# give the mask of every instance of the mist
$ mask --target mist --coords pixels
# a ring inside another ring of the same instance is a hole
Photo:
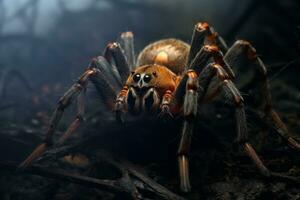
[[[139,166],[158,184],[187,199],[274,199],[278,196],[287,199],[299,192],[299,181],[290,177],[300,177],[299,170],[300,161],[295,150],[290,150],[286,144],[290,144],[281,133],[287,130],[296,138],[300,138],[300,92],[299,68],[300,46],[300,4],[298,0],[277,1],[267,0],[163,0],[0,0],[0,194],[0,199],[65,199],[110,199],[124,199],[123,194],[90,187],[90,182],[81,182],[81,186],[66,182],[57,179],[56,169],[68,170],[80,175],[98,178],[109,176],[116,177],[118,173],[89,158],[90,154],[95,154],[104,149],[118,158],[128,160]],[[179,192],[177,168],[177,154],[184,118],[182,112],[170,120],[163,120],[156,116],[151,118],[127,115],[126,123],[120,124],[116,122],[113,105],[115,101],[106,102],[103,98],[103,94],[97,90],[91,82],[87,83],[84,114],[80,116],[80,99],[74,98],[63,110],[62,118],[53,137],[54,151],[46,151],[49,160],[44,158],[36,162],[38,169],[46,173],[44,167],[54,170],[50,180],[40,177],[14,173],[17,164],[24,160],[39,143],[43,142],[55,109],[60,105],[59,101],[90,65],[92,59],[103,54],[108,43],[120,41],[120,36],[123,32],[130,31],[134,34],[135,56],[148,44],[166,38],[176,38],[190,44],[195,24],[206,21],[226,42],[229,48],[236,41],[242,39],[250,42],[267,70],[266,77],[257,76],[256,64],[246,64],[239,68],[233,67],[236,77],[232,81],[241,92],[244,101],[249,140],[268,166],[276,172],[285,174],[280,178],[268,179],[262,178],[248,158],[240,150],[236,142],[236,116],[232,102],[223,100],[228,96],[217,96],[216,101],[199,103],[195,133],[192,138],[191,163],[192,174],[191,181],[194,188],[191,194],[184,194]],[[58,148],[55,143],[75,119],[81,119],[82,123],[66,145]],[[264,113],[274,108],[287,128],[282,131],[280,126],[269,120],[270,116]],[[79,161],[85,160],[88,164],[78,167],[72,157],[67,157],[69,164],[64,163],[66,159],[55,154],[67,149],[65,156],[80,154]],[[272,103],[265,101],[266,88],[270,89]],[[140,182],[134,180],[148,192],[153,192]]]

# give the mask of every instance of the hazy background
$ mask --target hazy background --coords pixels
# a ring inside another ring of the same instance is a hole
[[[241,1],[235,0],[167,0],[163,1],[157,0],[25,0],[0,0],[0,91],[5,94],[1,104],[6,108],[7,102],[17,102],[27,109],[31,107],[24,103],[27,97],[34,99],[35,104],[41,103],[41,99],[47,103],[39,106],[44,109],[52,109],[58,98],[84,70],[92,57],[100,55],[107,43],[115,40],[121,32],[129,30],[133,31],[135,35],[136,52],[140,51],[149,42],[168,37],[177,37],[189,43],[194,25],[199,21],[208,21],[224,38],[231,45],[235,39],[246,39],[253,43],[261,57],[269,67],[270,75],[277,74],[280,69],[285,68],[276,79],[280,79],[287,83],[299,88],[298,75],[300,71],[297,62],[299,42],[297,38],[298,24],[300,18],[299,11],[300,5],[297,0],[276,1],[246,0]],[[21,73],[28,82],[27,85],[11,79],[7,74],[14,74]],[[14,116],[21,116],[25,112],[17,111]]]
[[[22,161],[42,140],[49,125],[50,117],[58,100],[84,70],[92,58],[102,53],[106,44],[116,40],[121,32],[131,30],[135,35],[135,44],[137,53],[150,42],[164,38],[173,37],[189,42],[195,24],[200,21],[207,21],[231,45],[237,39],[245,39],[251,42],[266,65],[275,109],[288,127],[289,131],[300,138],[300,70],[299,66],[300,48],[300,0],[76,0],[0,0],[0,161]],[[203,193],[200,197],[195,195],[193,199],[202,199],[208,194],[226,199],[298,199],[300,194],[298,185],[258,180],[260,178],[247,173],[241,173],[237,166],[248,167],[254,172],[254,167],[245,159],[233,157],[228,159],[228,155],[220,144],[227,142],[231,149],[235,127],[233,113],[231,108],[217,101],[207,106],[201,106],[201,118],[192,143],[194,160],[191,164],[192,170],[192,184],[195,192]],[[172,190],[178,192],[176,154],[181,126],[181,119],[162,124],[160,119],[154,122],[138,117],[122,126],[116,123],[112,111],[105,110],[91,83],[88,88],[87,109],[85,114],[86,122],[68,141],[73,144],[90,137],[94,144],[94,148],[84,144],[81,149],[91,148],[89,152],[95,153],[94,149],[115,149],[131,161],[133,156],[140,163],[149,160],[143,166],[158,175],[155,180],[162,180],[163,185],[173,184]],[[89,199],[98,194],[88,188],[89,195],[76,186],[69,188],[70,184],[62,183],[34,176],[19,176],[0,169],[0,199],[67,199],[58,195],[70,192],[72,199]],[[299,154],[293,151],[288,151],[284,144],[276,134],[267,134],[265,125],[247,110],[247,122],[250,140],[270,169],[287,172],[293,176],[300,176]],[[63,134],[76,115],[76,102],[68,108],[54,135],[54,142]],[[246,107],[257,96],[254,89],[242,91]],[[242,67],[237,74],[237,80],[251,80],[251,73]],[[70,166],[61,165],[56,157],[43,167],[56,166],[68,170]],[[78,174],[87,174],[81,170]]]

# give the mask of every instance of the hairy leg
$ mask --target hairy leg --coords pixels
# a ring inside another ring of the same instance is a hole
[[[199,76],[199,84],[201,89],[199,92],[199,103],[205,101],[205,95],[207,91],[209,84],[213,77],[217,77],[221,83],[219,91],[223,91],[225,95],[225,99],[229,102],[233,104],[235,108],[236,127],[237,135],[236,142],[241,145],[245,152],[252,160],[257,167],[263,175],[268,176],[270,174],[269,170],[265,167],[263,163],[259,157],[256,153],[252,146],[248,141],[247,134],[247,125],[244,107],[243,99],[238,90],[230,79],[230,76],[226,72],[220,64],[212,63],[207,66]]]
[[[133,40],[133,34],[130,32],[126,32],[121,34],[121,42],[124,48],[124,52],[118,43],[112,43],[108,44],[104,52],[104,56],[110,63],[112,67],[116,66],[115,72],[116,70],[119,75],[119,82],[120,82],[122,86],[126,81],[130,73],[130,70],[134,69],[135,61],[134,49]],[[123,116],[126,110],[125,106],[126,102],[126,98],[129,88],[125,85],[124,85],[119,93],[116,98],[114,108],[116,114],[116,118],[120,123],[124,122]]]
[[[222,88],[225,94],[225,98],[235,106],[235,115],[236,125],[237,135],[236,142],[241,145],[245,152],[252,160],[259,170],[264,176],[270,176],[270,172],[265,166],[257,154],[252,146],[248,141],[247,134],[247,124],[245,112],[244,108],[243,99],[238,90],[234,85],[232,81],[228,80],[224,80],[223,83],[223,88]]]
[[[136,63],[134,48],[134,36],[132,32],[123,32],[120,37],[121,40],[120,43],[124,51],[124,53],[126,57],[128,64],[130,68],[130,70],[134,70]]]
[[[170,106],[173,96],[173,92],[171,90],[167,90],[163,96],[162,99],[160,107],[161,111],[159,115],[159,116],[164,118],[166,117],[170,117],[172,118],[173,116],[171,111]]]
[[[197,74],[201,74],[202,72],[203,69],[204,71],[206,67],[209,62],[214,60],[214,58],[219,52],[218,48],[216,46],[212,46],[206,45],[207,46],[203,46],[192,61],[190,65],[187,68],[187,70],[194,70]],[[174,94],[174,101],[175,101],[177,105],[183,105],[184,99],[184,97],[183,99],[186,89],[186,83],[188,79],[188,78],[187,74],[185,74],[178,85]]]
[[[103,56],[100,56],[93,58],[91,63],[90,64],[89,68],[98,68],[100,71],[106,78],[111,84],[111,85],[115,90],[119,90],[123,87],[122,86],[120,75],[115,66],[112,66]]]
[[[70,125],[67,130],[59,140],[57,144],[60,145],[61,145],[75,132],[84,121],[84,116],[85,104],[84,99],[85,101],[86,86],[85,86],[82,92],[78,95],[77,100],[77,114],[74,120]]]
[[[124,84],[130,73],[130,68],[125,56],[119,44],[115,42],[113,43],[109,43],[106,47],[106,48],[104,52],[104,56],[109,63],[113,66],[115,65],[120,76],[121,80],[121,84]]]
[[[217,46],[223,51],[226,52],[227,50],[227,46],[224,40],[219,36],[217,32],[214,31],[212,27],[209,26],[207,22],[201,23],[200,22],[195,25],[192,37],[190,50],[188,60],[188,66],[191,64],[196,55],[204,45]]]
[[[186,82],[186,89],[184,97],[183,112],[184,118],[183,127],[181,135],[181,138],[178,150],[178,161],[180,180],[180,186],[181,190],[188,193],[191,189],[189,177],[189,168],[188,155],[190,147],[192,134],[194,129],[195,119],[197,114],[198,100],[198,77],[196,72],[190,69],[187,73],[188,78]]]
[[[85,89],[89,79],[98,91],[103,101],[107,107],[112,108],[113,106],[113,99],[116,95],[116,88],[124,83],[130,72],[128,63],[124,54],[119,44],[117,43],[109,43],[104,52],[104,57],[99,56],[99,57],[93,59],[89,67],[80,77],[76,83],[72,85],[70,89],[61,97],[55,110],[52,116],[48,130],[47,130],[45,138],[42,144],[40,144],[27,158],[27,159],[20,164],[20,167],[23,168],[30,165],[37,158],[49,147],[53,144],[52,138],[55,131],[63,115],[65,109],[78,97],[78,114],[74,121],[71,124],[64,135],[59,141],[59,143],[63,143],[79,126],[83,120],[82,116],[84,111],[84,94],[80,95]],[[118,84],[111,84],[114,83],[113,78]]]
[[[261,59],[257,56],[256,51],[248,41],[239,40],[230,48],[224,58],[229,65],[237,68],[242,67],[254,67],[254,77],[252,81],[247,85],[247,89],[253,87],[255,84],[258,85],[259,104],[257,107],[263,112],[262,118],[267,118],[271,124],[275,127],[276,133],[280,136],[286,141],[288,145],[295,149],[300,150],[300,145],[293,137],[289,132],[286,126],[282,121],[277,113],[273,108],[272,103],[270,88],[267,77],[267,70]]]
[[[176,103],[183,102],[182,104],[184,117],[185,118],[183,126],[181,139],[178,152],[179,171],[180,175],[181,185],[181,190],[186,192],[190,191],[191,188],[189,180],[188,157],[189,147],[190,149],[191,137],[193,132],[197,111],[198,104],[203,101],[205,96],[207,92],[208,87],[213,77],[216,76],[222,80],[231,78],[221,66],[217,64],[212,63],[205,66],[199,74],[196,70],[199,70],[195,64],[194,68],[195,70],[189,70],[186,75],[184,79],[182,79],[180,84],[185,85],[185,91],[180,90],[175,92],[175,99]],[[183,100],[179,100],[182,96],[184,97]]]
[[[116,120],[121,123],[125,122],[124,121],[124,120],[123,116],[126,110],[125,106],[126,104],[126,97],[129,90],[128,86],[125,85],[119,93],[116,99],[115,104],[115,108],[114,108],[116,115]]]
[[[67,131],[61,139],[60,143],[64,142],[75,130],[82,122],[82,115],[84,110],[83,103],[83,96],[79,95],[85,90],[88,80],[91,79],[96,80],[102,84],[100,85],[95,85],[99,90],[104,91],[111,91],[108,93],[100,93],[105,97],[104,101],[108,102],[110,97],[110,100],[112,102],[114,97],[115,91],[110,85],[106,78],[101,73],[98,68],[88,68],[80,77],[77,82],[73,84],[67,92],[61,97],[55,110],[52,115],[49,126],[47,130],[46,135],[44,140],[20,165],[21,168],[24,168],[32,164],[32,162],[45,152],[48,147],[52,146],[53,142],[53,135],[63,115],[65,109],[79,96],[78,115],[77,117],[70,126]]]
[[[216,77],[222,82],[221,89],[225,92],[227,100],[232,103],[236,109],[235,114],[237,130],[237,142],[241,145],[245,152],[252,160],[257,167],[263,175],[268,176],[270,175],[270,173],[254,150],[252,146],[247,140],[247,127],[245,114],[243,100],[239,92],[234,85],[231,80],[232,76],[227,72],[232,70],[217,49],[209,47],[205,51],[204,48],[198,52],[199,56],[195,58],[196,62],[204,64],[206,62],[211,59],[211,54],[214,58],[213,60],[218,62],[209,64],[201,70],[198,64],[190,65],[195,70],[194,72],[199,75],[198,79],[197,98],[196,98],[199,103],[204,101],[205,95],[207,92],[208,87],[213,77]],[[193,129],[193,124],[191,124],[189,120],[185,120],[182,137],[182,140],[180,144],[179,152],[181,156],[179,156],[179,165],[181,181],[181,187],[183,191],[190,191],[190,186],[188,177],[188,161],[186,155],[190,145],[190,140]],[[188,85],[188,81],[191,77],[185,76],[181,81],[175,93],[175,99],[177,102],[193,102],[192,98],[188,101],[184,98],[184,101],[180,100],[181,97],[184,93],[186,98],[187,95],[180,85]],[[212,54],[208,52],[215,52]],[[225,65],[228,69],[224,68]]]

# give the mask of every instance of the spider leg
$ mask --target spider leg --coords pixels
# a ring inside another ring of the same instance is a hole
[[[125,56],[123,51],[118,43],[112,43],[108,44],[104,52],[104,57],[109,61],[113,68],[114,66],[112,62],[113,60],[117,70],[116,70],[120,76],[119,83],[124,84],[130,73],[130,66],[128,62],[128,61],[133,63],[134,58],[133,45],[133,34],[129,34],[128,32],[121,35],[121,39],[123,40],[125,51]],[[114,111],[115,109],[116,117],[117,121],[122,122],[124,122],[123,116],[125,112],[126,99],[129,88],[125,85],[124,85],[122,89],[119,93],[117,97],[115,102],[115,106]],[[126,56],[129,56],[129,57],[126,58]]]
[[[116,68],[110,64],[108,62],[103,56],[99,56],[94,58],[93,58],[91,63],[89,67],[92,68],[98,68],[104,75],[111,84],[112,87],[116,90],[120,90],[122,86],[120,76]]]
[[[225,61],[223,57],[223,53],[220,50],[218,46],[214,45],[206,45],[201,48],[201,49],[196,55],[189,67],[189,69],[193,69],[194,70],[199,74],[203,69],[204,68],[199,66],[207,66],[208,62],[214,62],[222,66],[226,71],[226,72],[230,77],[230,79],[232,79],[236,76],[235,75],[233,71]]]
[[[123,84],[124,84],[130,73],[130,68],[122,49],[118,43],[114,42],[115,43],[109,43],[106,47],[104,52],[104,56],[109,63],[113,66],[115,65],[120,76],[120,83]]]
[[[205,22],[203,23],[200,22],[195,25],[191,41],[191,45],[188,60],[188,66],[189,66],[196,55],[204,45],[217,46],[223,51],[226,52],[228,48],[224,40],[219,36],[217,32],[215,32],[213,28],[209,26],[209,24]]]
[[[194,28],[192,37],[190,46],[190,50],[188,60],[188,66],[190,65],[192,61],[195,57],[196,55],[200,50],[204,44],[204,41],[207,30],[208,24],[206,23],[197,23]]]
[[[161,104],[160,106],[161,112],[159,113],[159,117],[164,118],[168,118],[166,117],[173,118],[172,111],[171,113],[170,106],[173,96],[173,92],[171,90],[167,90],[164,94],[162,98]]]
[[[82,74],[82,75],[76,83],[72,85],[70,89],[60,98],[58,105],[55,110],[52,116],[48,130],[47,130],[45,138],[42,144],[41,144],[27,157],[25,161],[24,161],[20,164],[20,168],[25,168],[30,165],[37,158],[46,151],[47,148],[53,144],[52,137],[60,119],[62,118],[63,113],[65,109],[71,102],[81,91],[83,89],[86,82],[90,75],[94,73],[94,71],[89,69]]]
[[[275,132],[285,140],[289,146],[296,149],[300,151],[300,144],[293,137],[289,132],[287,127],[282,121],[276,111],[273,109],[271,97],[270,88],[267,77],[267,70],[264,64],[260,58],[256,55],[256,51],[248,41],[239,40],[230,48],[224,58],[229,65],[232,66],[238,67],[242,65],[254,67],[255,73],[253,82],[258,84],[260,98],[263,100],[259,103],[260,105],[260,109],[263,110],[263,114],[262,118],[267,118],[271,123],[271,124],[275,126]]]
[[[191,189],[189,177],[189,170],[188,155],[190,147],[192,134],[193,132],[195,120],[197,114],[198,98],[198,82],[197,80],[198,76],[196,72],[190,69],[186,74],[188,78],[185,83],[186,87],[184,98],[183,112],[184,118],[183,127],[181,135],[181,138],[178,150],[178,161],[180,180],[180,186],[181,190],[188,193]]]
[[[187,80],[181,80],[186,84],[186,88],[184,95],[184,101],[183,108],[185,120],[184,122],[181,139],[178,152],[179,170],[181,182],[181,189],[184,191],[189,191],[190,189],[188,165],[188,160],[187,155],[190,147],[192,134],[196,116],[198,103],[202,103],[205,99],[205,96],[207,92],[209,85],[214,77],[216,77],[222,82],[220,90],[224,91],[226,99],[230,102],[234,104],[236,109],[235,114],[237,130],[237,137],[236,141],[242,146],[245,152],[252,160],[257,167],[263,175],[267,176],[271,175],[269,171],[264,165],[252,146],[247,139],[247,129],[246,118],[244,108],[243,99],[240,94],[237,88],[235,87],[225,69],[220,65],[216,63],[210,63],[201,72],[198,78],[196,72],[191,70],[189,75],[187,73]],[[194,82],[197,77],[197,83]],[[195,77],[190,75],[195,74]]]
[[[198,74],[200,74],[204,73],[204,75],[199,77],[200,78],[205,77],[206,79],[205,75],[209,72],[204,72],[205,67],[201,67],[206,65],[207,67],[208,63],[215,62],[222,65],[225,70],[224,74],[231,76],[227,78],[234,78],[234,73],[231,68],[227,65],[223,59],[223,55],[222,53],[217,46],[205,45],[200,50],[192,61],[188,67],[188,69],[193,70]],[[185,85],[188,78],[186,74],[182,79],[177,88],[174,95],[177,104],[183,104],[183,99],[185,91]]]
[[[99,92],[107,106],[112,106],[113,99],[115,95],[115,91],[106,78],[100,71],[98,68],[88,68],[80,77],[77,82],[73,84],[67,92],[61,97],[55,110],[52,115],[52,116],[48,130],[47,130],[45,138],[41,144],[20,164],[20,168],[25,168],[31,165],[33,161],[42,155],[49,147],[53,145],[53,136],[56,129],[63,115],[65,109],[79,96],[78,114],[76,118],[70,126],[67,131],[60,140],[59,143],[64,142],[76,129],[83,121],[82,115],[84,111],[83,96],[79,95],[81,93],[85,90],[87,83],[89,79],[93,82],[96,88]]]
[[[201,89],[199,93],[199,100],[200,104],[205,99],[205,95],[207,91],[210,82],[215,75],[222,83],[220,90],[224,91],[226,100],[233,104],[235,107],[235,115],[237,135],[236,142],[241,145],[245,152],[252,160],[262,174],[269,177],[270,173],[269,170],[266,168],[252,146],[248,141],[247,134],[247,125],[245,112],[244,107],[243,99],[238,90],[230,79],[230,75],[226,74],[226,70],[220,65],[215,63],[212,63],[207,66],[199,76],[199,84]]]
[[[121,123],[125,122],[124,121],[124,120],[123,116],[126,110],[125,106],[126,104],[126,100],[127,94],[129,90],[128,86],[126,84],[119,93],[116,99],[115,106],[116,120]]]
[[[120,37],[121,39],[120,43],[122,46],[124,50],[124,53],[127,59],[127,60],[130,70],[132,70],[134,69],[136,64],[135,61],[134,44],[134,36],[132,32],[123,32]]]
[[[84,116],[85,104],[84,100],[85,102],[86,85],[82,92],[78,95],[77,100],[77,110],[78,108],[77,114],[75,119],[68,128],[67,130],[59,140],[57,144],[60,145],[61,145],[75,132],[84,121]]]
[[[247,135],[247,125],[245,112],[244,108],[243,99],[238,90],[234,85],[232,81],[230,80],[224,80],[222,89],[225,93],[225,98],[232,103],[235,107],[235,115],[237,135],[236,142],[241,145],[245,152],[252,160],[263,176],[270,176],[270,172],[265,166],[250,143],[248,142]]]
[[[192,70],[196,72],[198,74],[202,73],[202,70],[206,68],[201,66],[205,66],[217,56],[216,54],[219,54],[219,51],[217,47],[215,46],[206,45],[204,46],[203,46],[192,61],[188,67],[188,70]],[[182,105],[184,101],[184,96],[186,89],[186,83],[188,79],[188,77],[186,73],[178,85],[174,94],[174,99],[178,105]]]
[[[240,93],[233,83],[230,79],[230,75],[226,74],[226,70],[220,65],[215,63],[212,63],[206,67],[205,73],[200,74],[199,79],[199,84],[203,89],[203,91],[207,90],[210,81],[215,75],[221,81],[222,85],[220,89],[225,93],[225,98],[228,102],[232,103],[235,107],[235,115],[237,135],[236,142],[241,145],[245,152],[252,160],[261,173],[265,176],[269,176],[270,174],[269,170],[265,166],[250,143],[248,142],[247,133],[247,125],[245,112],[244,107],[243,99]],[[199,102],[203,101],[205,97],[206,92],[202,92],[199,96],[200,99]]]

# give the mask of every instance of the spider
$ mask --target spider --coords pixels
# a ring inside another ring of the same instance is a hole
[[[178,39],[163,39],[150,44],[143,49],[135,60],[133,40],[134,40],[132,32],[123,32],[120,37],[120,43],[114,42],[107,45],[102,56],[94,58],[75,84],[61,97],[53,114],[44,141],[21,163],[20,167],[27,167],[53,144],[52,137],[65,109],[77,98],[78,102],[78,114],[67,130],[59,140],[57,144],[62,144],[79,126],[83,122],[84,104],[84,94],[89,80],[93,83],[108,108],[114,110],[118,121],[124,122],[124,116],[126,112],[136,116],[142,114],[160,115],[162,117],[171,117],[178,114],[183,116],[181,138],[178,149],[178,164],[181,190],[188,193],[191,189],[189,175],[189,151],[194,127],[197,122],[198,106],[206,102],[211,102],[221,91],[224,95],[224,99],[235,107],[236,133],[236,141],[264,176],[270,176],[270,172],[266,167],[248,140],[247,133],[247,126],[243,98],[233,82],[235,75],[231,67],[239,68],[249,66],[255,69],[255,77],[260,86],[259,93],[261,100],[261,114],[273,124],[277,133],[293,148],[300,150],[300,145],[289,133],[286,127],[272,107],[266,68],[261,59],[257,56],[256,51],[248,41],[238,40],[229,49],[221,37],[206,23],[196,23],[190,45]],[[217,87],[210,87],[214,82]]]

